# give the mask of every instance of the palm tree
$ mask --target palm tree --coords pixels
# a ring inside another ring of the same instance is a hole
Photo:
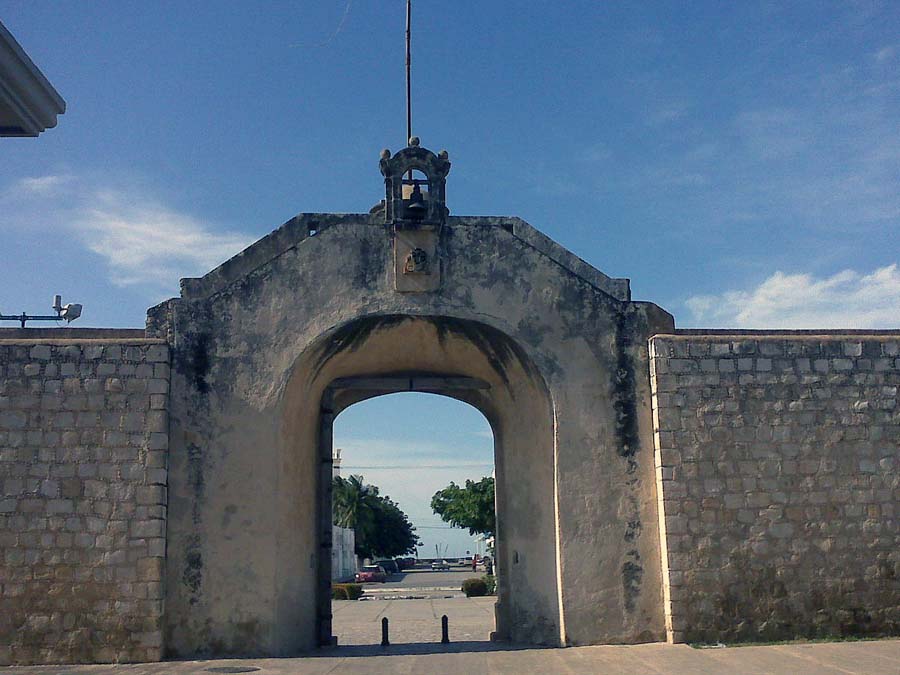
[[[358,475],[352,475],[346,479],[339,476],[334,477],[333,492],[333,521],[336,526],[348,528],[362,529],[371,522],[373,501],[378,495],[378,489],[363,482],[363,477]]]

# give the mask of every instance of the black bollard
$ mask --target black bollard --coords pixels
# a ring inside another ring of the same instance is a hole
[[[449,642],[448,615],[443,615],[441,619],[442,629],[442,633],[441,644],[448,644]]]
[[[390,645],[389,638],[389,622],[387,617],[382,617],[382,635],[381,646],[385,647]]]

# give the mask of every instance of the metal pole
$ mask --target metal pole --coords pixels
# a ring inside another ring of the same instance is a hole
[[[411,89],[411,0],[407,0],[406,13],[406,92],[407,114],[407,142],[412,136]]]
[[[382,635],[381,646],[385,647],[390,646],[389,637],[389,622],[387,617],[383,617],[381,622],[382,626]]]
[[[59,321],[63,320],[61,316],[45,315],[28,315],[24,312],[19,315],[6,315],[0,314],[0,321],[18,321],[22,328],[26,328],[26,321]]]
[[[443,615],[441,619],[442,627],[442,633],[441,644],[448,644],[449,642],[448,615]]]

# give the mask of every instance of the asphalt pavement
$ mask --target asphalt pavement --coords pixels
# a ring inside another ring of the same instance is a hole
[[[474,573],[469,569],[453,567],[450,571],[434,571],[422,569],[407,570],[399,574],[392,575],[386,583],[365,583],[364,587],[367,593],[389,591],[393,592],[398,590],[407,591],[414,589],[421,590],[449,590],[461,594],[461,586],[463,581],[470,578],[483,576],[485,572],[481,571]]]

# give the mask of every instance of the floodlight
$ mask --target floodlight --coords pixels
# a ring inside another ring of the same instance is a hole
[[[68,323],[80,317],[82,312],[83,306],[78,303],[68,303],[59,310],[59,317],[65,319],[67,323]]]

